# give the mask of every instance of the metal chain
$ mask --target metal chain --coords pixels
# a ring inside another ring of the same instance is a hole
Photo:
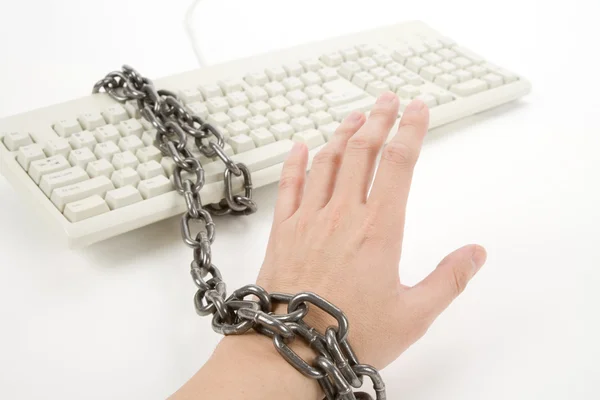
[[[194,299],[196,311],[201,316],[212,315],[213,330],[224,335],[237,335],[245,333],[251,329],[272,339],[275,347],[282,357],[302,374],[319,382],[328,400],[373,400],[366,392],[354,392],[352,388],[361,388],[365,375],[372,381],[377,400],[386,400],[385,386],[377,370],[367,364],[360,364],[347,339],[349,326],[347,318],[341,310],[323,298],[311,292],[302,292],[297,294],[269,293],[259,286],[251,284],[238,289],[228,296],[220,271],[212,262],[211,246],[215,237],[215,228],[211,215],[246,215],[256,212],[256,205],[252,200],[252,183],[250,171],[243,163],[234,163],[224,151],[224,138],[218,129],[207,123],[181,103],[175,94],[167,90],[156,90],[152,82],[129,66],[123,66],[122,71],[111,72],[94,86],[93,94],[103,90],[119,102],[135,100],[143,118],[150,122],[157,132],[155,143],[165,156],[171,157],[175,164],[173,179],[176,190],[183,195],[188,210],[181,219],[181,231],[184,242],[194,250],[190,273],[197,289]],[[218,157],[224,164],[225,199],[215,205],[202,205],[200,194],[205,182],[203,166],[186,147],[190,136],[199,151],[207,157]],[[309,310],[309,304],[327,313],[337,321],[337,326],[328,328],[323,335],[303,321]],[[318,354],[312,365],[300,357],[287,345],[298,337]],[[244,185],[244,195],[233,194],[233,177],[242,177]],[[275,304],[287,304],[287,314],[275,314]],[[200,223],[200,230],[194,235],[191,228],[192,223]]]

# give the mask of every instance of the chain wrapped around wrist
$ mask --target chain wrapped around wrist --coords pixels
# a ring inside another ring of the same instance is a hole
[[[157,90],[152,82],[129,66],[123,66],[121,71],[112,72],[94,85],[93,94],[103,90],[118,102],[135,101],[142,117],[151,123],[156,131],[155,144],[165,156],[171,157],[174,163],[173,182],[176,190],[184,196],[187,209],[181,220],[181,231],[184,242],[193,249],[193,260],[191,264],[191,275],[197,288],[193,303],[200,316],[212,315],[212,330],[224,335],[236,335],[245,333],[251,329],[272,339],[275,347],[284,359],[305,376],[318,380],[328,400],[373,400],[369,393],[352,391],[362,386],[364,375],[371,379],[378,400],[386,400],[385,386],[377,370],[372,366],[360,364],[347,339],[349,324],[345,314],[338,308],[323,298],[311,292],[302,292],[295,295],[268,292],[258,285],[250,284],[236,290],[228,296],[220,271],[212,262],[211,246],[215,237],[215,228],[211,215],[246,215],[256,212],[256,205],[252,199],[252,183],[250,171],[244,164],[234,162],[224,151],[224,138],[218,129],[207,123],[181,103],[175,94],[167,90]],[[189,138],[203,156],[219,158],[224,164],[225,198],[217,204],[203,205],[200,196],[204,183],[204,170],[199,160],[195,158],[187,147]],[[329,327],[323,335],[303,321],[309,310],[309,304],[327,313],[337,321],[337,327]],[[317,356],[311,365],[295,353],[287,344],[298,337],[315,351]],[[243,179],[244,195],[234,194],[232,181],[235,177]],[[277,315],[274,311],[276,304],[287,304],[287,313]],[[193,236],[191,222],[200,222],[201,230]]]

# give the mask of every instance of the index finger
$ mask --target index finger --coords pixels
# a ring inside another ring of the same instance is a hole
[[[421,100],[415,100],[407,106],[400,122],[398,132],[392,140],[387,144],[382,153],[380,165],[369,197],[367,201],[367,207],[377,207],[377,215],[381,215],[382,222],[390,227],[393,231],[386,230],[386,234],[401,237],[403,231],[405,211],[413,173],[429,123],[429,110]]]

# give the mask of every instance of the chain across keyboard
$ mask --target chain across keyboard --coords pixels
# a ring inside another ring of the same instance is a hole
[[[313,153],[328,141],[342,119],[355,110],[369,113],[378,95],[390,89],[399,95],[402,111],[412,99],[419,98],[431,108],[433,127],[521,96],[529,90],[529,84],[515,74],[497,66],[421,24],[413,23],[333,40],[317,46],[289,50],[285,53],[260,56],[247,67],[231,63],[221,71],[215,67],[165,79],[162,88],[173,90],[192,112],[218,128],[226,140],[225,151],[234,161],[243,163],[259,175],[258,186],[277,180],[279,168],[295,141],[304,142]],[[49,202],[60,215],[62,227],[80,225],[82,229],[66,229],[73,238],[84,237],[87,244],[183,211],[182,202],[174,193],[172,178],[174,162],[153,145],[156,133],[149,122],[142,118],[135,102],[118,103],[101,94],[83,100],[27,114],[0,122],[1,135],[4,170],[12,181],[28,179],[26,193],[36,189],[44,198],[37,195],[36,200]],[[203,155],[189,142],[205,170],[207,187],[202,193],[204,201],[218,201],[222,192],[223,163]],[[43,127],[30,125],[30,118],[38,118]],[[139,206],[153,199],[163,199],[143,208]],[[344,45],[363,38],[367,44]],[[126,218],[126,211],[137,213],[136,218]],[[152,215],[151,206],[160,208]],[[115,220],[125,218],[124,224]]]

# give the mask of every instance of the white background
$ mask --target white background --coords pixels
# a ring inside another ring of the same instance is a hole
[[[600,130],[597,119],[600,94],[598,67],[598,1],[466,1],[303,1],[212,1],[203,8],[204,17],[195,24],[209,60],[216,61],[411,19],[420,19],[472,49],[533,81],[533,93],[523,100],[431,132],[418,167],[411,196],[401,275],[411,285],[429,272],[446,253],[466,243],[477,242],[489,249],[488,263],[457,302],[436,323],[426,336],[383,372],[391,399],[599,399],[600,310]],[[177,217],[80,250],[66,250],[4,180],[0,180],[0,399],[162,399],[174,391],[202,365],[219,339],[210,329],[210,320],[196,317],[192,303],[194,287],[187,272],[192,253],[181,243]],[[86,95],[97,78],[127,62],[153,78],[197,68],[197,61],[184,31],[183,18],[190,1],[103,0],[99,1],[3,1],[0,5],[0,117]],[[216,260],[231,288],[253,281],[261,264],[276,191],[273,186],[256,191],[260,212],[248,218],[217,220]],[[203,393],[200,398],[219,398]]]

